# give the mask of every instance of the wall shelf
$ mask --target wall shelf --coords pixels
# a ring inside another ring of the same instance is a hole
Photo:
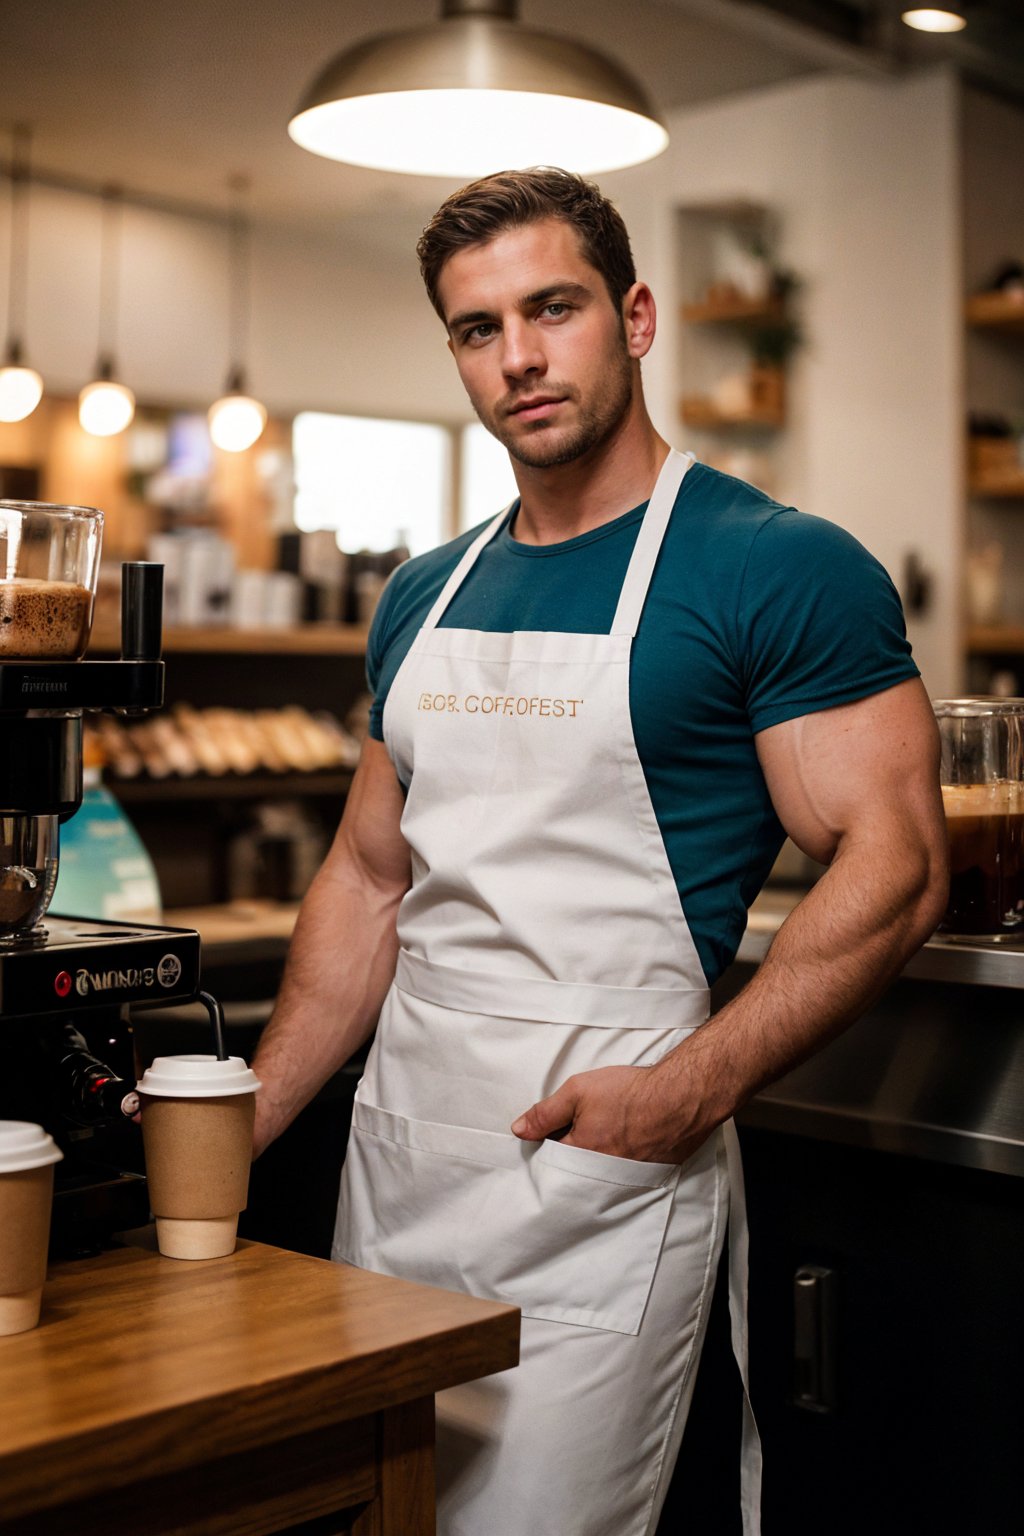
[[[974,327],[1000,331],[1024,336],[1024,294],[1015,296],[997,292],[974,295],[966,302],[966,317],[968,324]]]
[[[106,774],[104,783],[123,806],[150,805],[186,801],[248,800],[272,798],[332,797],[344,795],[351,786],[354,770],[331,770],[317,773],[255,773],[250,775],[226,774],[222,776],[198,775],[188,778],[172,775],[161,779],[145,778],[129,779]]]
[[[970,479],[968,488],[970,496],[981,499],[1024,499],[1024,469],[1016,472],[1001,474],[974,475]]]
[[[1024,625],[1015,625],[1006,624],[987,626],[971,625],[967,631],[967,649],[970,654],[978,656],[997,656],[1024,655]]]
[[[772,324],[784,318],[786,311],[782,300],[774,298],[752,299],[737,295],[731,298],[722,298],[681,305],[682,318],[689,324]]]
[[[711,430],[753,428],[777,431],[785,426],[785,412],[764,408],[753,408],[740,412],[726,412],[719,409],[709,400],[701,401],[690,399],[681,404],[680,413],[683,423],[691,428]]]
[[[222,627],[166,627],[163,632],[163,653],[201,653],[235,655],[336,655],[359,656],[365,655],[368,629],[362,626],[305,624],[281,629],[272,628],[250,629]],[[94,629],[89,653],[120,652],[120,631],[101,624]]]

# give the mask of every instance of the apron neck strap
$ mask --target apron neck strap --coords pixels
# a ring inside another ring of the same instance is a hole
[[[453,571],[427,616],[422,627],[427,630],[435,629],[443,614],[483,549],[500,530],[516,502],[512,502],[488,524],[465,552]]]
[[[685,475],[694,462],[694,455],[670,450],[660,472],[641,525],[620,594],[610,633],[614,635],[626,634],[635,637],[655,566],[679,488]]]
[[[670,450],[658,478],[640,528],[620,594],[610,633],[635,635],[661,545],[681,481],[694,461],[694,456]],[[463,554],[424,621],[423,629],[434,629],[483,549],[496,536],[509,516],[514,501],[488,524]]]

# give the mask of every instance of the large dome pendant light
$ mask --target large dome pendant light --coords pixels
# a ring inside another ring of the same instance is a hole
[[[110,187],[104,192],[101,232],[98,356],[94,379],[81,390],[79,397],[79,422],[84,430],[94,436],[112,437],[125,430],[133,420],[135,412],[135,396],[129,388],[115,379],[114,347],[117,323],[121,249],[120,244],[122,207],[119,188]]]
[[[923,8],[913,8],[902,12],[901,19],[908,26],[916,30],[933,33],[953,33],[963,30],[967,25],[967,19],[960,11],[951,9]]]
[[[470,178],[505,169],[548,163],[586,174],[616,169],[652,158],[667,146],[668,134],[639,85],[612,61],[582,43],[527,27],[517,21],[517,0],[442,0],[440,21],[424,28],[371,38],[342,53],[318,76],[289,124],[289,135],[301,146],[317,154],[369,168],[415,174]]]
[[[208,417],[211,439],[218,448],[230,452],[244,452],[258,440],[266,426],[267,412],[262,403],[247,395],[244,359],[250,316],[250,263],[249,228],[242,204],[248,190],[248,179],[238,176],[229,183],[236,198],[230,221],[229,275],[230,279],[230,301],[229,332],[231,360],[224,395],[209,408]]]
[[[43,380],[37,371],[24,364],[23,349],[28,261],[28,238],[29,130],[21,125],[13,129],[11,163],[9,172],[11,189],[10,236],[10,257],[8,281],[7,328],[4,363],[0,371],[0,422],[12,423],[27,419],[38,405],[43,393]]]

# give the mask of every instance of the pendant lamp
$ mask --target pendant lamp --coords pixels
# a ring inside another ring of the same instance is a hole
[[[252,446],[262,434],[267,418],[265,406],[247,394],[245,366],[243,360],[246,347],[250,307],[250,269],[249,226],[241,205],[248,186],[245,178],[234,178],[231,184],[236,197],[230,223],[229,273],[230,277],[230,306],[229,331],[231,364],[228,373],[225,394],[210,407],[208,418],[211,439],[217,447],[228,452],[241,452]]]
[[[904,23],[915,30],[937,33],[951,33],[963,30],[967,24],[967,18],[959,12],[949,9],[925,8],[916,8],[903,11],[900,17]]]
[[[11,187],[10,240],[6,340],[3,365],[0,369],[0,422],[12,423],[25,419],[35,410],[43,394],[43,380],[37,371],[24,364],[23,355],[28,259],[29,129],[19,126],[13,130],[11,163],[9,172]]]
[[[517,0],[442,0],[440,20],[423,28],[370,38],[343,52],[316,78],[289,124],[289,134],[300,146],[325,157],[379,170],[463,178],[540,164],[557,165],[584,174],[615,169],[652,158],[666,147],[669,135],[638,84],[616,63],[580,42],[525,26],[517,20]]]
[[[134,393],[115,378],[114,344],[116,331],[120,269],[121,199],[118,189],[110,188],[104,194],[102,209],[98,357],[94,378],[79,394],[79,421],[83,429],[94,436],[106,437],[116,435],[126,429],[133,419],[135,411]]]

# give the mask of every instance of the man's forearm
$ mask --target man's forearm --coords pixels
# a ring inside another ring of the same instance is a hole
[[[360,877],[358,867],[346,866],[337,872],[325,865],[311,885],[300,912],[274,1014],[261,1039],[253,1064],[264,1088],[257,1097],[256,1154],[280,1134],[318,1089],[370,1036],[394,973],[397,950],[395,924],[401,890]]]
[[[766,1085],[799,1063],[856,1018],[884,989],[938,924],[944,902],[944,869],[928,859],[891,850],[886,870],[879,871],[879,849],[863,845],[842,853],[785,922],[757,973],[744,990],[651,1071],[651,1087],[669,1111],[673,1100],[683,1108],[683,1139],[700,1139]]]

